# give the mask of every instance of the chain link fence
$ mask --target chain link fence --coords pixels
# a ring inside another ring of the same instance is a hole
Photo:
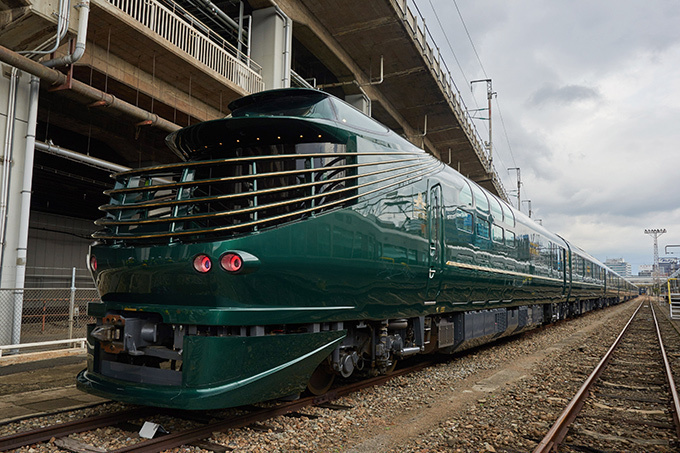
[[[86,336],[86,326],[94,320],[87,315],[87,303],[100,301],[97,290],[91,287],[77,288],[74,276],[71,288],[48,288],[0,289],[0,349],[0,356],[10,348],[2,348],[6,346],[39,343],[34,347],[17,349],[13,352],[33,352],[68,347],[64,340],[83,338]],[[18,314],[18,307],[21,307],[21,315]]]

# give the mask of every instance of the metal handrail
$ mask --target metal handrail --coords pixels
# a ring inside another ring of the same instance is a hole
[[[7,350],[11,350],[34,347],[38,347],[51,346],[65,344],[80,344],[79,349],[85,349],[86,338],[72,338],[74,339],[56,340],[49,341],[30,343],[23,343],[11,345],[0,345],[0,357],[3,357],[3,351]]]
[[[102,219],[94,222],[98,225],[136,225],[156,223],[164,223],[224,216],[251,212],[272,207],[291,204],[303,201],[325,197],[387,181],[399,176],[406,176],[411,172],[433,165],[432,163],[423,162],[416,165],[410,165],[369,173],[361,177],[374,176],[385,173],[391,173],[395,170],[410,170],[404,173],[363,184],[326,192],[319,193],[312,196],[292,199],[267,205],[260,205],[237,210],[198,215],[125,220],[114,220]],[[284,192],[294,189],[322,186],[333,183],[345,182],[358,179],[356,175],[293,185],[240,193],[219,195],[148,203],[137,203],[126,205],[107,205],[101,208],[107,211],[133,209],[143,209],[176,206],[182,204],[206,203],[246,197],[256,197],[260,195],[279,192]]]
[[[192,181],[182,181],[165,184],[153,185],[138,187],[130,187],[108,190],[104,192],[107,195],[148,192],[149,191],[159,191],[184,187],[191,186],[191,187],[218,183],[233,182],[258,178],[275,177],[285,175],[293,175],[313,173],[323,173],[328,171],[345,170],[378,165],[393,164],[417,161],[422,159],[414,158],[409,159],[404,159],[364,163],[359,164],[337,165],[328,167],[304,169],[289,171],[273,172],[241,175],[219,178],[215,178]],[[149,205],[149,202],[142,202],[123,205],[105,205],[101,209],[125,209],[128,207],[133,207]],[[287,190],[291,187],[285,187],[275,190]],[[395,169],[383,170],[383,172],[391,171]],[[225,161],[223,162],[232,163],[232,161]],[[370,173],[367,175],[378,174],[376,173]]]
[[[442,163],[435,162],[427,167],[416,170],[412,170],[377,182],[393,181],[389,184],[372,189],[365,192],[329,202],[321,206],[315,206],[262,219],[231,225],[208,228],[165,232],[144,234],[127,234],[121,233],[111,234],[105,231],[94,232],[93,237],[99,239],[147,239],[215,233],[256,226],[266,223],[290,217],[314,212],[320,209],[332,207],[376,193],[393,187],[402,185],[405,181],[418,179],[431,172]],[[351,189],[355,190],[364,187],[370,186],[371,183],[359,186],[355,186],[322,194],[324,196],[340,193]],[[296,199],[297,202],[316,199],[315,195]],[[406,180],[402,179],[394,180],[396,177],[408,175]],[[239,212],[244,212],[247,210],[239,210]],[[275,205],[269,205],[264,207],[270,207]],[[215,213],[220,216],[223,213]],[[175,218],[175,222],[181,219]]]
[[[97,221],[97,225],[133,225],[153,223],[166,223],[209,218],[229,216],[237,214],[250,213],[269,208],[283,206],[330,196],[371,186],[392,180],[399,177],[405,177],[407,181],[412,179],[410,176],[425,168],[434,168],[438,163],[424,162],[416,166],[406,166],[407,170],[402,173],[379,179],[358,185],[354,185],[330,191],[307,196],[280,201],[264,205],[255,205],[250,207],[226,211],[221,211],[204,214],[188,215],[184,216],[162,217],[150,219],[116,220],[101,219]],[[256,196],[264,193],[284,191],[289,190],[294,187],[298,188],[304,185],[297,185],[295,186],[286,186],[268,190],[248,192],[245,196]],[[352,176],[345,178],[341,178],[312,183],[310,185],[324,185],[332,182],[334,183],[346,180],[357,179],[357,176]],[[203,201],[219,200],[221,197],[204,197],[208,200],[190,199],[192,201],[198,200]],[[167,206],[172,206],[171,202],[167,202]],[[382,172],[383,173],[391,173],[391,170]],[[164,207],[166,202],[159,205]],[[320,205],[315,208],[321,208],[324,207]],[[224,197],[231,197],[231,195],[227,195]],[[400,180],[399,183],[405,182]],[[338,202],[345,201],[344,199]]]
[[[107,0],[107,2],[119,9],[189,55],[247,91],[251,93],[262,91],[265,87],[261,77],[262,68],[250,58],[241,52],[233,45],[216,34],[180,6],[168,0],[161,1],[157,0]],[[183,17],[189,18],[188,22]]]

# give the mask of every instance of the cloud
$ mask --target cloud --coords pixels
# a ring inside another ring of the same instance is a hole
[[[532,200],[533,213],[550,230],[557,232],[600,259],[623,257],[634,265],[651,264],[651,239],[642,232],[646,228],[667,228],[659,245],[680,243],[680,191],[678,187],[680,128],[680,71],[676,70],[680,59],[680,3],[676,0],[618,0],[550,2],[535,0],[486,0],[482,2],[457,2],[484,67],[480,67],[454,6],[448,2],[432,2],[444,24],[455,58],[440,31],[432,30],[458,87],[465,87],[469,79],[492,78],[499,106],[494,106],[494,163],[507,191],[517,188],[516,171],[506,171],[506,167],[521,167],[522,200]],[[485,104],[485,90],[460,90],[469,108]],[[431,30],[438,26],[433,14],[426,21]],[[481,132],[487,126],[481,121],[475,124]],[[468,80],[457,69],[457,59]]]
[[[532,94],[528,101],[529,106],[543,106],[551,104],[557,104],[566,105],[588,101],[596,101],[601,99],[601,96],[597,89],[585,86],[577,85],[569,85],[560,87],[543,87]]]

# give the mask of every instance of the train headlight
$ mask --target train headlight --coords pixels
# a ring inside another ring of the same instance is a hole
[[[204,254],[200,254],[195,257],[193,261],[193,266],[196,271],[200,273],[205,273],[209,272],[212,267],[212,262],[208,256]]]
[[[224,252],[221,257],[219,262],[222,269],[233,274],[243,274],[253,272],[259,268],[260,262],[257,257],[247,252],[236,250]]]
[[[240,271],[243,267],[243,261],[239,255],[235,253],[230,252],[223,255],[220,260],[220,264],[223,269],[229,272],[235,273]]]

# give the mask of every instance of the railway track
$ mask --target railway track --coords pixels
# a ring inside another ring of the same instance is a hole
[[[216,451],[228,451],[223,447],[205,441],[215,432],[241,428],[278,416],[294,413],[305,407],[327,404],[336,399],[365,388],[383,384],[394,377],[401,376],[421,370],[436,363],[428,361],[395,371],[389,375],[375,377],[333,389],[324,395],[304,398],[290,402],[280,403],[270,407],[251,407],[244,409],[245,413],[221,419],[214,417],[209,413],[157,409],[148,407],[143,407],[96,416],[19,433],[0,438],[0,451],[7,451],[34,444],[54,440],[57,445],[64,443],[70,434],[80,433],[108,426],[123,425],[133,420],[146,419],[151,421],[159,415],[167,415],[178,418],[188,418],[195,422],[195,427],[136,443],[113,451],[115,453],[132,452],[141,453],[145,452],[152,453],[185,445],[196,445]],[[69,441],[69,450],[88,452],[106,451],[95,446]]]
[[[651,302],[645,299],[640,305],[608,351],[587,379],[533,453],[553,452],[586,451],[592,452],[617,451],[671,452],[680,450],[680,404],[657,318]],[[677,331],[668,338],[677,343]]]

